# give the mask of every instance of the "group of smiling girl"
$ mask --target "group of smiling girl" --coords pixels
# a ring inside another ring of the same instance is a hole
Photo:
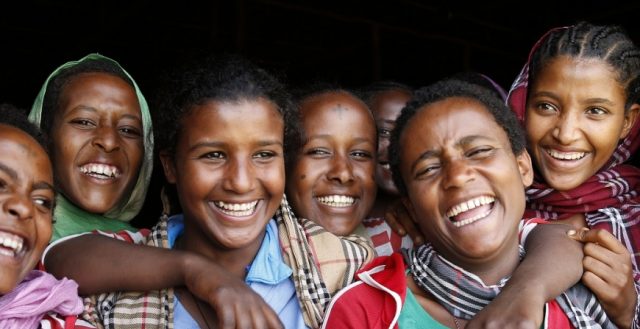
[[[85,305],[62,315],[79,314],[83,325],[110,328],[491,328],[633,328],[638,327],[638,246],[639,240],[638,169],[626,163],[638,148],[640,96],[640,51],[619,26],[597,26],[585,22],[551,30],[538,41],[505,100],[497,88],[454,76],[415,90],[394,83],[360,92],[325,86],[291,94],[274,76],[244,59],[232,56],[216,56],[185,67],[166,84],[151,110],[133,79],[114,61],[97,53],[64,65],[49,75],[28,117],[51,139],[47,146],[51,162],[41,166],[53,173],[58,194],[45,219],[55,218],[50,246],[0,226],[0,234],[20,236],[27,251],[3,252],[0,257],[3,284],[0,299],[0,322],[19,319],[19,311],[6,318],[2,305],[18,305],[18,298],[7,301],[22,285],[42,254],[41,268],[57,277],[76,280]],[[128,222],[138,214],[146,197],[162,195],[163,215],[152,229],[135,229]],[[21,188],[0,188],[3,221],[22,225],[36,220],[8,206]],[[148,191],[155,157],[177,202],[166,200],[173,194]],[[51,236],[51,223],[47,229],[32,227],[39,240]],[[0,179],[5,173],[4,156],[0,161]],[[41,313],[64,313],[50,307]],[[1,132],[11,124],[0,120]],[[20,270],[13,276],[6,275],[13,267]],[[7,242],[2,249],[18,248]]]

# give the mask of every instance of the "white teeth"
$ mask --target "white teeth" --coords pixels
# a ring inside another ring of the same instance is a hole
[[[103,164],[99,164],[91,163],[92,164],[87,164],[81,167],[80,166],[80,171],[85,174],[98,178],[102,179],[113,178],[120,176],[120,172],[118,171],[117,167]]]
[[[355,200],[353,197],[344,195],[330,195],[328,196],[315,197],[321,203],[327,205],[331,207],[348,207],[354,204]]]
[[[552,149],[546,149],[546,152],[552,157],[561,160],[577,160],[582,158],[585,156],[585,152],[559,152]]]
[[[3,255],[14,257],[24,251],[24,240],[22,237],[5,232],[0,232],[0,249]]]
[[[390,164],[388,163],[384,163],[386,164],[381,164],[381,166],[385,169],[390,170]]]
[[[490,213],[490,210],[484,213],[480,214],[479,214],[473,217],[469,218],[459,221],[452,222],[453,225],[457,227],[461,227],[465,225],[467,225],[476,221],[477,220],[482,218],[486,216]]]
[[[495,201],[494,197],[485,196],[482,196],[466,201],[454,206],[444,214],[448,217],[451,218],[459,214],[473,209],[480,206],[484,205],[489,204]],[[479,217],[472,220],[474,221],[480,218],[486,216],[486,214]],[[469,219],[454,223],[455,224],[464,222],[470,220]],[[464,225],[463,223],[459,226]]]
[[[258,200],[253,201],[245,203],[228,203],[221,201],[215,201],[214,203],[216,207],[217,207],[224,213],[232,216],[239,217],[251,215],[255,210]]]

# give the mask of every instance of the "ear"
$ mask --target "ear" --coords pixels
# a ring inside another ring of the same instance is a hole
[[[634,103],[626,113],[624,119],[623,128],[621,132],[620,139],[622,139],[626,137],[634,126],[639,114],[640,110],[640,104]]]
[[[167,151],[160,151],[159,155],[166,179],[171,184],[175,184],[176,180],[176,170],[174,161],[174,157]]]
[[[527,150],[525,148],[520,154],[516,156],[516,159],[520,173],[522,182],[526,188],[531,185],[533,181],[533,176],[534,176],[532,167],[532,163],[531,158]]]

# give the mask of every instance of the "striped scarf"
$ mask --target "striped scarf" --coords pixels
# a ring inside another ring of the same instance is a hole
[[[316,223],[308,219],[296,218],[284,197],[280,208],[276,213],[280,241],[285,260],[292,269],[296,291],[306,325],[312,328],[319,328],[324,317],[324,312],[334,293],[352,282],[356,271],[372,260],[375,254],[372,244],[368,239],[358,235],[352,235],[340,237],[332,234]]]
[[[501,289],[510,277],[503,278],[495,285],[488,286],[477,276],[451,263],[439,255],[429,243],[412,250],[407,251],[413,279],[421,289],[429,292],[444,307],[455,317],[470,320],[499,294]],[[588,328],[617,328],[609,319],[594,295],[582,285],[578,284],[559,296],[556,300],[574,327],[579,329]],[[524,249],[520,247],[521,259],[524,255]]]

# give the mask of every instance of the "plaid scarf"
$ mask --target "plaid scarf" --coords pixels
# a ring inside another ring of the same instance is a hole
[[[409,250],[408,255],[412,276],[417,285],[426,291],[430,292],[433,297],[455,317],[470,320],[499,294],[501,289],[510,277],[503,278],[495,285],[488,286],[477,276],[455,265],[439,255],[430,244],[425,244],[414,250]],[[556,300],[575,328],[581,329],[586,328],[617,328],[609,319],[594,295],[582,285],[576,285],[559,296]],[[521,259],[524,255],[524,249],[520,247]]]
[[[324,315],[324,311],[334,292],[353,282],[354,273],[374,257],[373,247],[368,239],[354,235],[343,237],[335,236],[310,220],[304,219],[298,220],[293,213],[285,197],[275,215],[283,257],[293,271],[293,279],[305,322],[310,328],[320,328]],[[100,328],[159,328],[168,329],[173,328],[173,310],[174,292],[172,288],[146,292],[115,292],[92,296],[85,300],[85,313],[82,317]],[[145,244],[168,249],[167,218],[165,214],[153,230]]]
[[[623,164],[640,148],[640,120],[637,120],[628,135],[619,142],[612,156],[599,172],[577,187],[568,191],[558,191],[547,185],[538,174],[534,179],[534,183],[527,190],[527,207],[524,218],[539,217],[548,220],[564,219],[574,214],[584,214],[589,228],[607,230],[626,246],[632,256],[636,289],[640,292],[640,197],[637,193],[640,189],[640,169],[633,166]],[[566,27],[557,27],[549,31],[539,39],[530,51],[529,58],[511,87],[507,102],[523,125],[525,120],[526,102],[529,74],[529,63],[534,52],[549,35]],[[632,328],[640,328],[640,299],[636,304],[636,311]]]
[[[306,325],[312,328],[319,328],[324,317],[324,312],[334,293],[344,287],[353,282],[355,272],[372,260],[375,254],[372,244],[368,239],[358,235],[352,235],[341,237],[334,235],[327,231],[323,227],[308,219],[296,219],[284,196],[281,207],[276,213],[280,241],[285,260],[292,269],[294,282]]]

